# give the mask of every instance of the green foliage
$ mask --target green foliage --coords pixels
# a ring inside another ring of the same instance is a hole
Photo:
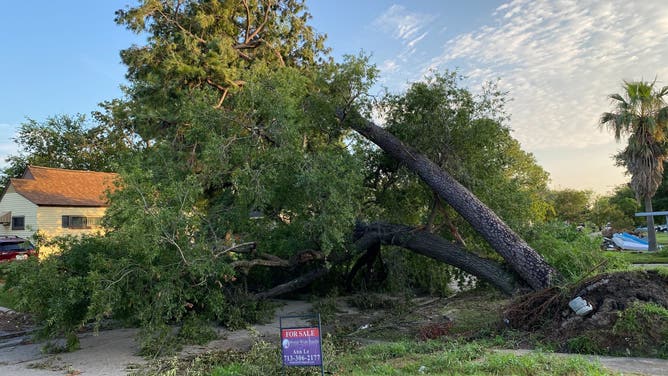
[[[507,116],[504,111],[505,95],[492,84],[483,87],[481,94],[477,95],[461,85],[462,79],[457,73],[447,72],[429,78],[423,82],[415,83],[403,94],[388,94],[376,103],[386,123],[385,128],[404,142],[425,155],[456,178],[516,230],[522,230],[531,224],[544,221],[550,206],[544,199],[548,175],[535,161],[534,157],[522,150],[505,123]],[[455,241],[464,240],[467,248],[481,253],[492,252],[484,240],[451,208],[438,199],[415,173],[373,146],[360,142],[356,151],[365,155],[366,185],[369,197],[363,209],[363,220],[379,220],[426,227],[440,236]],[[390,251],[386,259],[392,288],[416,287],[437,294],[448,294],[448,284],[455,278],[464,279],[464,274],[452,268],[412,254]]]
[[[650,264],[654,263],[665,264],[668,266],[668,251],[665,250],[660,252],[644,253],[631,253],[614,251],[604,252],[606,257],[617,257],[622,259],[626,262],[630,264]]]
[[[448,72],[412,86],[405,95],[388,95],[376,104],[367,95],[377,73],[365,57],[347,57],[342,64],[327,63],[323,40],[307,23],[309,16],[301,0],[243,2],[142,0],[136,6],[117,12],[117,22],[138,33],[148,33],[147,46],[133,46],[121,53],[129,81],[125,99],[106,102],[102,111],[94,114],[101,133],[84,133],[103,139],[93,152],[118,156],[118,150],[106,148],[110,139],[129,149],[117,171],[121,176],[104,219],[105,236],[97,239],[68,240],[60,246],[63,252],[40,263],[25,263],[7,282],[22,296],[17,305],[38,315],[48,335],[73,332],[84,323],[110,317],[141,326],[143,353],[165,353],[181,341],[210,338],[210,332],[202,330],[209,321],[237,328],[263,317],[266,307],[250,298],[252,291],[268,288],[295,276],[290,272],[256,268],[247,272],[235,267],[235,262],[268,255],[289,260],[303,250],[314,250],[324,255],[348,252],[349,235],[355,221],[380,218],[415,225],[429,224],[442,236],[452,238],[452,228],[460,227],[469,247],[485,251],[481,241],[456,213],[436,199],[418,177],[342,128],[334,115],[338,107],[355,105],[363,116],[370,116],[372,108],[384,111],[388,129],[420,150],[459,179],[512,226],[519,229],[544,220],[550,206],[543,200],[548,175],[511,135],[503,108],[506,98],[494,85],[485,86],[479,96],[460,86],[461,77]],[[463,274],[418,255],[393,255],[395,286],[417,287],[437,294],[447,294],[447,283]],[[56,120],[73,127],[78,140],[83,120]],[[241,254],[236,246],[253,242],[256,248],[249,254]],[[261,218],[249,218],[249,212],[261,212]],[[556,262],[568,263],[563,252]]]
[[[624,185],[616,187],[612,195],[599,197],[594,202],[588,217],[588,220],[602,228],[609,224],[613,232],[628,231],[632,230],[644,220],[643,218],[635,217],[635,213],[639,211],[640,207],[639,203],[635,198],[633,192],[629,186]]]
[[[248,83],[248,75],[257,69],[272,69],[283,66],[305,69],[322,61],[327,52],[324,46],[324,37],[317,34],[307,22],[311,18],[302,1],[283,1],[251,0],[246,3],[222,1],[188,1],[176,3],[165,0],[143,0],[137,6],[117,12],[116,22],[137,33],[149,33],[148,44],[144,46],[133,46],[121,52],[121,58],[128,67],[128,77],[132,85],[128,88],[135,114],[134,125],[143,139],[152,139],[157,136],[173,135],[184,126],[178,121],[179,103],[184,102],[195,92],[207,92],[209,104],[220,107],[228,96],[232,96]]]
[[[641,346],[647,341],[655,342],[664,340],[668,335],[668,309],[667,309],[655,303],[636,302],[621,312],[613,328],[613,333],[625,337],[628,341],[636,343]],[[668,350],[667,346],[664,350]]]
[[[397,312],[406,310],[408,303],[406,297],[389,296],[385,294],[381,294],[368,292],[363,292],[352,295],[348,299],[348,301],[351,306],[364,310],[373,310],[384,309],[397,311]]]
[[[0,282],[0,307],[3,307],[11,309],[16,310],[16,306],[17,298],[15,295],[14,290],[7,287],[4,283]],[[3,275],[3,276],[0,280],[4,280],[4,273],[3,271],[0,275]]]
[[[637,199],[644,202],[646,212],[653,212],[652,199],[663,179],[663,163],[668,157],[668,149],[665,144],[668,139],[668,106],[665,99],[668,95],[668,86],[661,88],[655,88],[656,80],[652,82],[639,81],[635,82],[625,81],[623,87],[624,91],[623,95],[613,94],[609,96],[615,108],[613,112],[607,112],[601,115],[600,124],[614,133],[615,139],[619,141],[623,137],[627,137],[628,142],[625,148],[615,156],[618,164],[624,167],[631,176],[630,185],[635,193]],[[653,217],[648,215],[647,219],[649,247],[650,252],[656,250],[656,239]]]
[[[331,291],[327,296],[318,299],[313,302],[312,307],[312,312],[315,312],[319,314],[323,322],[332,322],[336,319],[336,314],[338,311],[336,299],[337,293],[336,289],[334,289],[333,294]]]
[[[187,343],[193,343],[203,345],[218,337],[216,331],[210,322],[203,320],[197,315],[190,313],[183,321],[178,334],[179,339]]]
[[[628,143],[625,149],[616,156],[619,163],[626,168],[631,175],[631,186],[639,199],[652,198],[662,180],[663,174],[663,162],[668,154],[664,144],[668,136],[668,107],[664,99],[668,94],[668,87],[655,88],[656,81],[652,82],[640,81],[633,82],[625,81],[623,86],[624,94],[613,94],[609,96],[614,107],[614,112],[607,112],[601,115],[600,123],[614,133],[617,140],[624,136],[628,136]]]
[[[547,196],[547,200],[551,205],[554,210],[554,214],[556,219],[576,224],[584,222],[589,212],[590,201],[593,193],[592,191],[584,190],[565,189],[563,190],[550,190]]]
[[[361,347],[348,344],[341,346],[325,340],[324,345],[325,371],[339,374],[370,375],[410,375],[423,374],[474,375],[498,375],[502,374],[525,375],[589,375],[593,376],[612,375],[597,363],[581,357],[564,358],[538,352],[521,356],[517,355],[493,352],[480,343],[474,342],[466,343],[455,341],[392,342]],[[268,374],[281,374],[278,347],[259,341],[247,354],[229,353],[222,353],[200,356],[185,364],[163,364],[161,372],[148,372],[149,375],[168,375],[173,369],[174,373],[194,376],[208,374],[219,376],[230,375],[246,376]],[[318,369],[289,367],[285,369],[286,375],[307,375],[320,374]],[[217,360],[218,366],[212,366]]]
[[[668,336],[668,309],[652,302],[642,302],[638,301],[633,303],[620,312],[609,336],[626,347],[627,354],[635,356],[647,356],[663,358],[668,358],[668,345],[665,340]]]
[[[604,352],[601,346],[597,340],[589,336],[584,335],[570,338],[566,341],[566,347],[568,351],[573,353],[588,354],[599,354]]]
[[[149,31],[148,46],[130,48],[122,53],[130,81],[127,100],[107,102],[95,118],[109,128],[120,129],[140,146],[119,166],[120,180],[103,221],[106,231],[104,238],[62,245],[63,252],[21,276],[18,272],[13,286],[25,293],[22,306],[47,322],[48,335],[72,331],[86,321],[111,317],[142,326],[142,347],[146,353],[169,351],[169,342],[179,342],[170,326],[179,324],[186,339],[204,322],[219,322],[235,328],[260,318],[266,307],[250,299],[247,288],[260,289],[277,284],[286,273],[263,270],[249,276],[239,274],[231,264],[261,252],[288,259],[306,248],[326,254],[345,245],[362,201],[362,157],[350,153],[345,142],[347,134],[333,118],[333,101],[328,100],[349,81],[336,83],[335,72],[344,70],[328,64],[316,65],[324,51],[321,39],[306,23],[309,17],[300,1],[248,1],[248,10],[240,2],[190,1],[176,5],[168,1],[143,1],[137,6],[117,13],[117,21],[137,32]],[[234,252],[237,244],[255,242],[257,252],[247,256]],[[348,65],[350,74],[369,69],[363,62]],[[260,211],[264,216],[254,220],[249,218],[250,211]],[[37,281],[48,281],[50,285],[40,287]]]
[[[661,183],[657,189],[657,190],[652,200],[653,209],[654,207],[658,210],[665,210],[668,206],[668,176],[664,173]],[[663,164],[664,166],[664,172],[666,169],[666,164],[665,160]]]
[[[33,313],[36,322],[43,323],[40,334],[45,337],[52,337],[58,335],[68,335],[68,344],[76,344],[71,335],[91,318],[88,309],[93,291],[93,287],[90,283],[89,276],[91,260],[108,250],[104,242],[99,239],[86,237],[79,239],[62,239],[61,244],[69,243],[72,250],[59,255],[49,257],[39,262],[33,258],[20,263],[12,263],[7,279],[5,287],[11,289],[17,298],[16,309]]]
[[[476,95],[461,85],[462,78],[453,71],[435,75],[422,82],[412,84],[406,93],[399,95],[386,95],[378,105],[383,111],[387,130],[428,157],[451,174],[498,214],[512,227],[519,229],[533,222],[544,221],[549,206],[542,198],[547,188],[548,175],[535,161],[532,155],[521,150],[519,143],[511,137],[510,130],[504,122],[507,116],[504,111],[505,95],[492,84],[483,87],[482,94]],[[367,183],[373,190],[375,197],[374,203],[381,208],[379,215],[386,220],[416,225],[427,223],[429,217],[435,215],[435,223],[454,223],[469,235],[473,234],[449,207],[437,210],[442,203],[434,204],[434,195],[413,172],[409,171],[380,151],[368,149]],[[447,226],[443,226],[444,230],[439,233],[446,237],[451,236]]]
[[[666,278],[668,278],[668,266],[662,266],[658,268],[657,269],[658,274]]]
[[[629,265],[620,257],[610,256],[606,257],[600,249],[600,238],[590,236],[576,229],[574,225],[569,225],[559,222],[552,222],[542,225],[535,226],[526,233],[526,239],[538,252],[570,282],[574,282],[584,277],[591,272],[602,272],[606,270],[620,269]],[[600,268],[595,270],[596,266]]]
[[[1,171],[0,180],[0,188],[6,186],[9,178],[20,177],[28,165],[34,165],[48,167],[97,171],[114,171],[118,164],[132,150],[133,145],[126,142],[126,138],[124,132],[99,121],[89,123],[84,115],[79,114],[75,116],[64,115],[51,117],[40,123],[30,118],[20,126],[16,136],[13,140],[18,145],[18,154],[9,156],[6,161],[9,165]]]
[[[456,281],[465,286],[467,279],[467,274],[459,269],[443,263],[439,263],[420,255],[409,252],[405,250],[394,247],[386,247],[383,254],[383,259],[387,268],[388,275],[388,279],[383,286],[385,290],[393,292],[414,291],[421,291],[438,296],[446,296],[452,293],[451,289],[449,285]]]

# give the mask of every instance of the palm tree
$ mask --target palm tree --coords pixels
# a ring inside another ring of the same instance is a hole
[[[651,200],[663,178],[663,161],[668,159],[668,150],[666,146],[668,139],[668,107],[664,99],[668,94],[668,85],[659,90],[655,90],[656,80],[650,83],[645,81],[631,82],[624,81],[624,96],[617,94],[609,95],[615,111],[603,113],[600,119],[600,125],[614,132],[615,138],[618,142],[622,137],[628,137],[628,144],[616,157],[619,163],[626,168],[631,177],[631,186],[635,193],[638,200],[644,203],[646,212],[653,212]],[[650,252],[657,249],[656,237],[653,216],[647,216],[647,222]]]

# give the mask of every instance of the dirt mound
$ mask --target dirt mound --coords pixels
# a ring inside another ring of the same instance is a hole
[[[29,329],[33,326],[33,321],[31,316],[27,314],[19,313],[12,311],[0,311],[0,332],[14,332],[21,331]]]
[[[575,352],[668,357],[668,275],[651,270],[602,274],[590,279],[567,291],[554,288],[526,295],[515,300],[504,313],[510,327],[542,333],[548,339],[557,343],[561,350]],[[585,316],[578,316],[568,307],[568,302],[575,297],[583,297],[594,309]]]

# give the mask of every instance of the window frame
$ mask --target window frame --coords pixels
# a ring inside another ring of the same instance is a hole
[[[25,230],[25,216],[21,215],[22,216],[12,216],[11,221],[11,230],[14,231],[21,231]],[[17,220],[21,219],[21,224],[19,227],[16,223]]]
[[[101,217],[92,217],[81,215],[61,215],[61,227],[75,230],[86,229],[94,229],[100,227]],[[80,223],[73,225],[73,220]]]

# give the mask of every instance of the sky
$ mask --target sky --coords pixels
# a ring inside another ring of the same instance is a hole
[[[629,179],[610,157],[624,146],[597,125],[600,114],[612,109],[608,95],[620,92],[623,80],[656,80],[659,86],[668,85],[668,8],[663,0],[524,0],[502,1],[485,0],[467,1],[306,0],[312,17],[310,24],[326,36],[335,58],[364,51],[381,71],[380,83],[374,89],[379,95],[385,89],[398,93],[430,73],[456,69],[467,77],[466,83],[474,91],[486,81],[498,79],[500,88],[512,99],[506,108],[511,117],[509,124],[524,149],[534,154],[539,164],[550,173],[552,189],[590,189],[603,195]],[[0,62],[0,168],[6,166],[4,158],[17,151],[12,139],[21,123],[28,118],[40,121],[57,114],[91,113],[100,102],[122,96],[125,68],[120,62],[119,51],[145,39],[114,24],[114,11],[135,2],[127,0],[67,0],[55,2],[27,0],[5,4],[0,15],[0,39],[3,47]]]

